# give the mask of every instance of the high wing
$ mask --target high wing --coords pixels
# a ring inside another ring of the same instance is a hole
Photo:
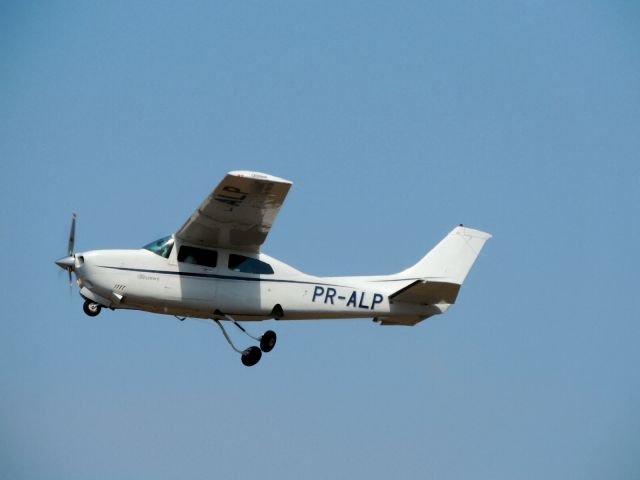
[[[215,247],[256,252],[264,242],[292,184],[290,181],[263,173],[246,171],[234,171],[228,173],[214,190],[176,233],[176,237],[186,242],[207,247]]]

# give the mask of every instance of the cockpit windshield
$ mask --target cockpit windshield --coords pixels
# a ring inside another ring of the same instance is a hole
[[[174,243],[174,238],[170,235],[150,243],[144,246],[143,248],[163,257],[168,258],[172,250]]]

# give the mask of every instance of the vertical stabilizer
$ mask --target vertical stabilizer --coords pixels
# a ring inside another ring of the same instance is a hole
[[[415,278],[434,279],[440,281],[461,284],[464,280],[487,240],[491,238],[490,234],[460,225],[455,228],[416,264],[397,275]]]

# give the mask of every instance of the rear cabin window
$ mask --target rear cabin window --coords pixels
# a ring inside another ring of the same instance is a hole
[[[274,270],[269,264],[254,258],[230,253],[229,258],[228,266],[230,270],[237,272],[257,274],[273,274]]]
[[[210,267],[216,267],[217,263],[217,251],[209,250],[188,246],[181,246],[178,253],[178,261],[183,263],[192,264]]]

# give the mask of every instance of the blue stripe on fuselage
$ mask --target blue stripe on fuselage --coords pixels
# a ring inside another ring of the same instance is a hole
[[[320,285],[350,288],[350,286],[323,283],[319,282],[302,281],[266,278],[260,277],[243,277],[227,275],[190,272],[171,271],[120,267],[98,265],[100,268],[147,273],[174,275],[190,277],[206,278],[210,278],[226,280],[247,281],[257,281],[279,283],[288,283],[314,285]]]

